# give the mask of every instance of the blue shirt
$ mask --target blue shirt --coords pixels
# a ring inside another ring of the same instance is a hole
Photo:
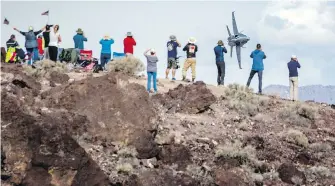
[[[217,45],[214,49],[214,51],[216,58],[216,62],[224,62],[224,53],[227,53],[227,51],[225,47],[223,46],[218,45],[218,47]]]
[[[175,41],[169,41],[168,43],[167,41],[168,56],[168,58],[176,58],[177,56],[177,51],[178,43]]]
[[[250,57],[254,59],[253,60],[252,70],[257,71],[263,71],[264,69],[263,59],[267,58],[266,57],[265,53],[263,51],[259,50],[255,49],[257,50],[255,50],[251,53]]]
[[[114,42],[114,40],[112,39],[106,40],[102,39],[101,38],[100,43],[102,46],[101,53],[105,54],[109,54],[113,53],[111,51],[111,46]]]
[[[76,34],[73,38],[75,46],[75,48],[80,49],[84,49],[84,41],[88,41],[86,40],[88,39],[81,34]]]
[[[287,64],[289,71],[289,77],[298,77],[298,71],[297,69],[301,67],[298,61],[294,61],[292,60]]]

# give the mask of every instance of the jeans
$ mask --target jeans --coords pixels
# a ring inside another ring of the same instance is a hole
[[[147,77],[148,75],[147,82],[147,91],[150,91],[151,89],[151,78],[153,81],[153,87],[155,92],[157,92],[157,78],[156,80],[157,76],[157,72],[147,72]]]
[[[262,77],[263,71],[259,71],[251,70],[247,84],[247,87],[249,87],[252,79],[256,72],[257,73],[258,73],[259,84],[258,89],[258,93],[262,93]]]
[[[225,69],[225,62],[216,62],[216,65],[218,70],[218,74],[217,81],[218,85],[224,85]]]
[[[111,54],[105,53],[101,53],[100,59],[101,65],[104,69],[106,69],[105,66],[111,59]]]
[[[290,99],[296,101],[298,100],[298,77],[291,77],[289,78],[290,92]]]
[[[28,64],[33,65],[31,64],[39,59],[38,54],[38,48],[26,48],[27,53],[29,57],[29,59]]]

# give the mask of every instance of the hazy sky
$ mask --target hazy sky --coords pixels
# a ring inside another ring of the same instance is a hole
[[[123,52],[123,39],[127,31],[132,31],[138,44],[135,49],[135,55],[146,62],[142,54],[146,48],[155,48],[159,57],[158,76],[164,77],[167,55],[166,44],[170,34],[175,34],[183,46],[187,43],[187,39],[191,36],[196,37],[199,50],[197,54],[197,79],[210,83],[216,84],[217,73],[213,49],[216,45],[217,41],[221,39],[227,44],[227,35],[226,24],[232,29],[231,12],[235,11],[238,29],[252,38],[242,50],[242,70],[238,69],[235,47],[232,59],[230,55],[230,48],[225,56],[226,66],[226,83],[236,82],[242,84],[246,83],[253,60],[249,56],[257,43],[261,43],[268,58],[264,62],[265,67],[263,81],[264,87],[270,84],[279,84],[288,85],[288,75],[287,64],[292,54],[297,55],[302,67],[299,72],[299,85],[321,84],[326,85],[335,85],[335,3],[323,1],[276,1],[272,2],[268,1],[172,1],[75,1],[71,2],[51,1],[18,2],[12,1],[1,2],[1,22],[6,17],[10,22],[10,26],[1,24],[1,47],[5,44],[11,34],[16,33],[19,45],[24,46],[24,37],[15,32],[12,28],[16,27],[20,30],[26,31],[30,25],[37,29],[41,28],[47,23],[47,16],[40,16],[43,11],[50,10],[50,23],[60,25],[60,31],[63,41],[61,47],[66,48],[74,47],[72,38],[77,28],[82,28],[88,38],[84,48],[93,49],[95,58],[100,56],[100,49],[99,40],[107,33],[116,41],[112,46],[112,51]],[[252,85],[253,89],[257,87],[257,77],[255,75]],[[181,78],[181,68],[177,74],[177,78]],[[185,56],[181,49],[177,49],[180,55]],[[182,65],[185,58],[181,58]]]

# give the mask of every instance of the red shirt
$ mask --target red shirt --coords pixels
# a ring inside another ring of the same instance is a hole
[[[38,49],[40,55],[41,53],[41,56],[44,52],[43,47],[43,42],[42,38],[38,38],[37,40],[38,44]]]
[[[136,46],[136,41],[132,38],[134,37],[129,37],[129,36],[125,38],[124,41],[124,53],[129,53],[133,54],[133,46]]]

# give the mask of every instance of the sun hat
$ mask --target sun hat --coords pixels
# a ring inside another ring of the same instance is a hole
[[[133,36],[131,32],[127,32],[127,36]]]
[[[292,55],[291,57],[292,59],[296,59],[298,57],[296,55]]]
[[[196,43],[196,39],[194,37],[190,37],[188,41],[188,42],[192,44]]]
[[[175,35],[171,35],[170,38],[171,39],[169,40],[176,41],[176,36]]]
[[[84,31],[80,28],[78,28],[76,32],[80,34],[84,33],[82,32]]]
[[[221,40],[219,40],[217,44],[222,46],[223,45],[223,41]]]

